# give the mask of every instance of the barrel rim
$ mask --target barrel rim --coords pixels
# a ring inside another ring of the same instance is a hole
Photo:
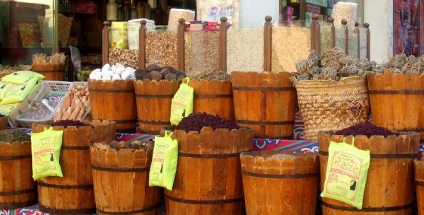
[[[232,89],[234,91],[264,91],[262,92],[271,91],[296,91],[296,88],[294,87],[276,87],[268,86],[270,87],[264,86],[256,86],[258,87],[252,86],[233,86]]]

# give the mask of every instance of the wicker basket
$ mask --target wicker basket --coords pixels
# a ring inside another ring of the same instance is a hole
[[[366,78],[356,76],[345,78],[339,81],[311,80],[294,81],[297,92],[299,106],[301,115],[304,121],[305,139],[310,140],[317,140],[318,132],[323,131],[338,130],[360,123],[368,121],[370,109]]]

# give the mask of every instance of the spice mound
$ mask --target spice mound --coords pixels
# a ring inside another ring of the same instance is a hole
[[[0,131],[0,142],[7,142],[11,143],[16,142],[30,141],[31,137],[31,136],[22,131],[18,129],[8,129]]]
[[[144,149],[153,149],[154,142],[151,140],[147,140],[146,142],[142,142],[138,140],[132,141],[133,142],[117,141],[115,140],[109,143],[98,143],[94,144],[94,147],[101,149],[106,149],[104,150],[113,149],[117,150],[126,149],[131,149],[135,150]]]
[[[366,122],[368,123],[360,123],[344,129],[340,130],[335,133],[337,135],[341,135],[346,136],[351,135],[355,136],[360,135],[366,135],[364,136],[370,137],[374,135],[378,135],[386,137],[390,135],[397,135],[397,134],[387,129],[373,125],[373,124]]]
[[[231,130],[234,129],[238,129],[241,127],[234,121],[222,118],[218,116],[205,113],[192,113],[187,117],[183,118],[176,128],[176,129],[180,130],[184,130],[187,132],[192,131],[196,131],[200,132],[202,128],[207,126],[212,128],[213,129],[223,128]]]
[[[201,80],[210,81],[215,80],[230,81],[231,79],[231,75],[221,71],[207,71],[209,72],[205,72],[201,73],[199,72],[189,78],[192,80],[201,81]]]
[[[85,126],[92,126],[88,124],[80,121],[74,120],[60,120],[55,122],[51,125],[54,126],[62,126],[66,128],[66,127],[70,126],[74,126],[78,128],[78,127]]]

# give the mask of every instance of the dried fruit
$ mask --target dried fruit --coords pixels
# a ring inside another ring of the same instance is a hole
[[[135,78],[138,80],[142,80],[144,75],[148,73],[148,71],[141,69],[137,69],[135,72]]]
[[[170,80],[168,81],[175,80],[177,79],[177,77],[174,73],[170,73],[166,75],[165,79]]]
[[[171,72],[169,68],[163,67],[165,68],[162,68],[160,72],[162,75],[164,77]]]
[[[334,134],[339,135],[344,135],[342,136],[354,135],[352,136],[361,135],[365,135],[368,137],[370,137],[374,135],[380,135],[386,137],[390,135],[397,135],[397,134],[387,129],[380,127],[374,125],[368,122],[366,123],[360,123],[338,131]]]
[[[155,71],[160,71],[161,67],[159,65],[155,64],[151,64],[149,65],[148,65],[146,69],[148,72]]]
[[[159,81],[162,80],[162,74],[158,71],[152,71],[151,74],[152,81],[153,80]]]
[[[183,118],[181,122],[176,127],[176,129],[183,130],[187,132],[192,131],[199,131],[204,127],[208,126],[214,129],[220,128],[233,129],[238,129],[241,127],[237,125],[235,121],[222,118],[216,115],[213,115],[205,113],[192,113],[187,117]]]

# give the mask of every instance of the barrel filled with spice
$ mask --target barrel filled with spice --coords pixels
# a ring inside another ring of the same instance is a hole
[[[88,79],[89,96],[91,103],[91,110],[92,118],[96,120],[112,120],[116,122],[116,128],[117,132],[130,133],[136,130],[137,113],[134,90],[134,85],[133,80],[127,80],[129,81],[121,80],[107,81]]]
[[[136,80],[134,83],[135,94],[137,107],[138,119],[140,131],[146,133],[159,134],[162,127],[170,126],[170,114],[172,99],[179,88],[180,80],[185,77],[185,73],[177,70],[170,66],[161,67],[157,65],[153,64],[142,70],[140,69],[135,71]]]
[[[424,141],[424,75],[419,73],[419,71],[406,73],[398,72],[394,72],[389,69],[381,73],[370,73],[367,79],[369,92],[372,120],[374,124],[389,129],[419,132],[421,137],[421,141]]]
[[[252,149],[254,132],[251,128],[241,128],[235,125],[235,123],[215,116],[204,113],[195,113],[183,119],[174,131],[171,137],[178,141],[178,165],[172,190],[165,190],[165,203],[167,213],[174,214],[243,214],[244,210],[243,195],[243,188],[240,167],[240,153]],[[217,122],[222,122],[219,126]]]
[[[38,197],[40,206],[40,210],[52,214],[91,214],[95,213],[95,205],[92,174],[91,169],[90,157],[90,153],[89,148],[93,142],[109,142],[114,139],[116,130],[114,122],[93,120],[94,121],[84,123],[77,121],[64,120],[53,123],[54,130],[64,130],[60,158],[60,163],[63,174],[63,177],[48,177],[37,180],[38,188]],[[42,132],[49,125],[39,124],[34,123],[32,127],[32,133]]]
[[[0,131],[0,166],[1,170],[0,175],[0,184],[3,184],[0,188],[0,208],[5,209],[11,209],[20,208],[33,205],[37,203],[36,184],[32,177],[32,171],[31,148],[30,135],[16,129],[12,130],[4,130]]]
[[[419,136],[416,132],[411,132],[403,134],[395,134],[385,129],[376,127],[367,123],[352,126],[337,132],[319,132],[318,139],[320,159],[321,179],[321,189],[322,191],[326,175],[328,156],[328,149],[332,140],[335,144],[340,143],[346,140],[346,143],[351,144],[360,149],[370,151],[370,162],[363,199],[362,210],[339,201],[327,198],[322,199],[323,214],[334,215],[351,215],[359,213],[364,214],[412,214],[414,190],[414,171],[413,160],[417,157],[419,141]],[[366,131],[361,133],[356,133],[360,131]],[[353,140],[352,135],[356,135]]]
[[[135,214],[156,215],[159,202],[159,187],[149,187],[149,170],[152,159],[153,145],[150,143],[143,143],[140,141],[134,141],[131,143],[113,141],[108,144],[96,143],[90,149],[94,189],[97,214]]]
[[[193,88],[194,92],[193,107],[193,112],[205,112],[210,114],[217,115],[223,118],[230,119],[234,120],[234,109],[232,88],[232,84],[230,80],[230,76],[225,73],[220,74],[216,74],[214,79],[203,76],[205,78],[200,77],[198,78],[195,76],[190,80],[189,85]],[[213,75],[208,77],[214,77]]]
[[[317,153],[304,153],[302,152],[294,153],[290,151],[256,151],[254,152],[244,152],[240,154],[246,210],[247,214],[316,214],[317,194],[318,190],[319,172],[319,161]],[[272,199],[267,197],[272,195]]]
[[[286,72],[263,72],[259,73],[255,72],[232,72],[231,75],[234,104],[235,116],[237,123],[243,126],[252,127],[255,131],[255,137],[267,137],[285,139],[293,139],[293,132],[295,116],[296,98],[296,91],[290,79],[291,75]]]

